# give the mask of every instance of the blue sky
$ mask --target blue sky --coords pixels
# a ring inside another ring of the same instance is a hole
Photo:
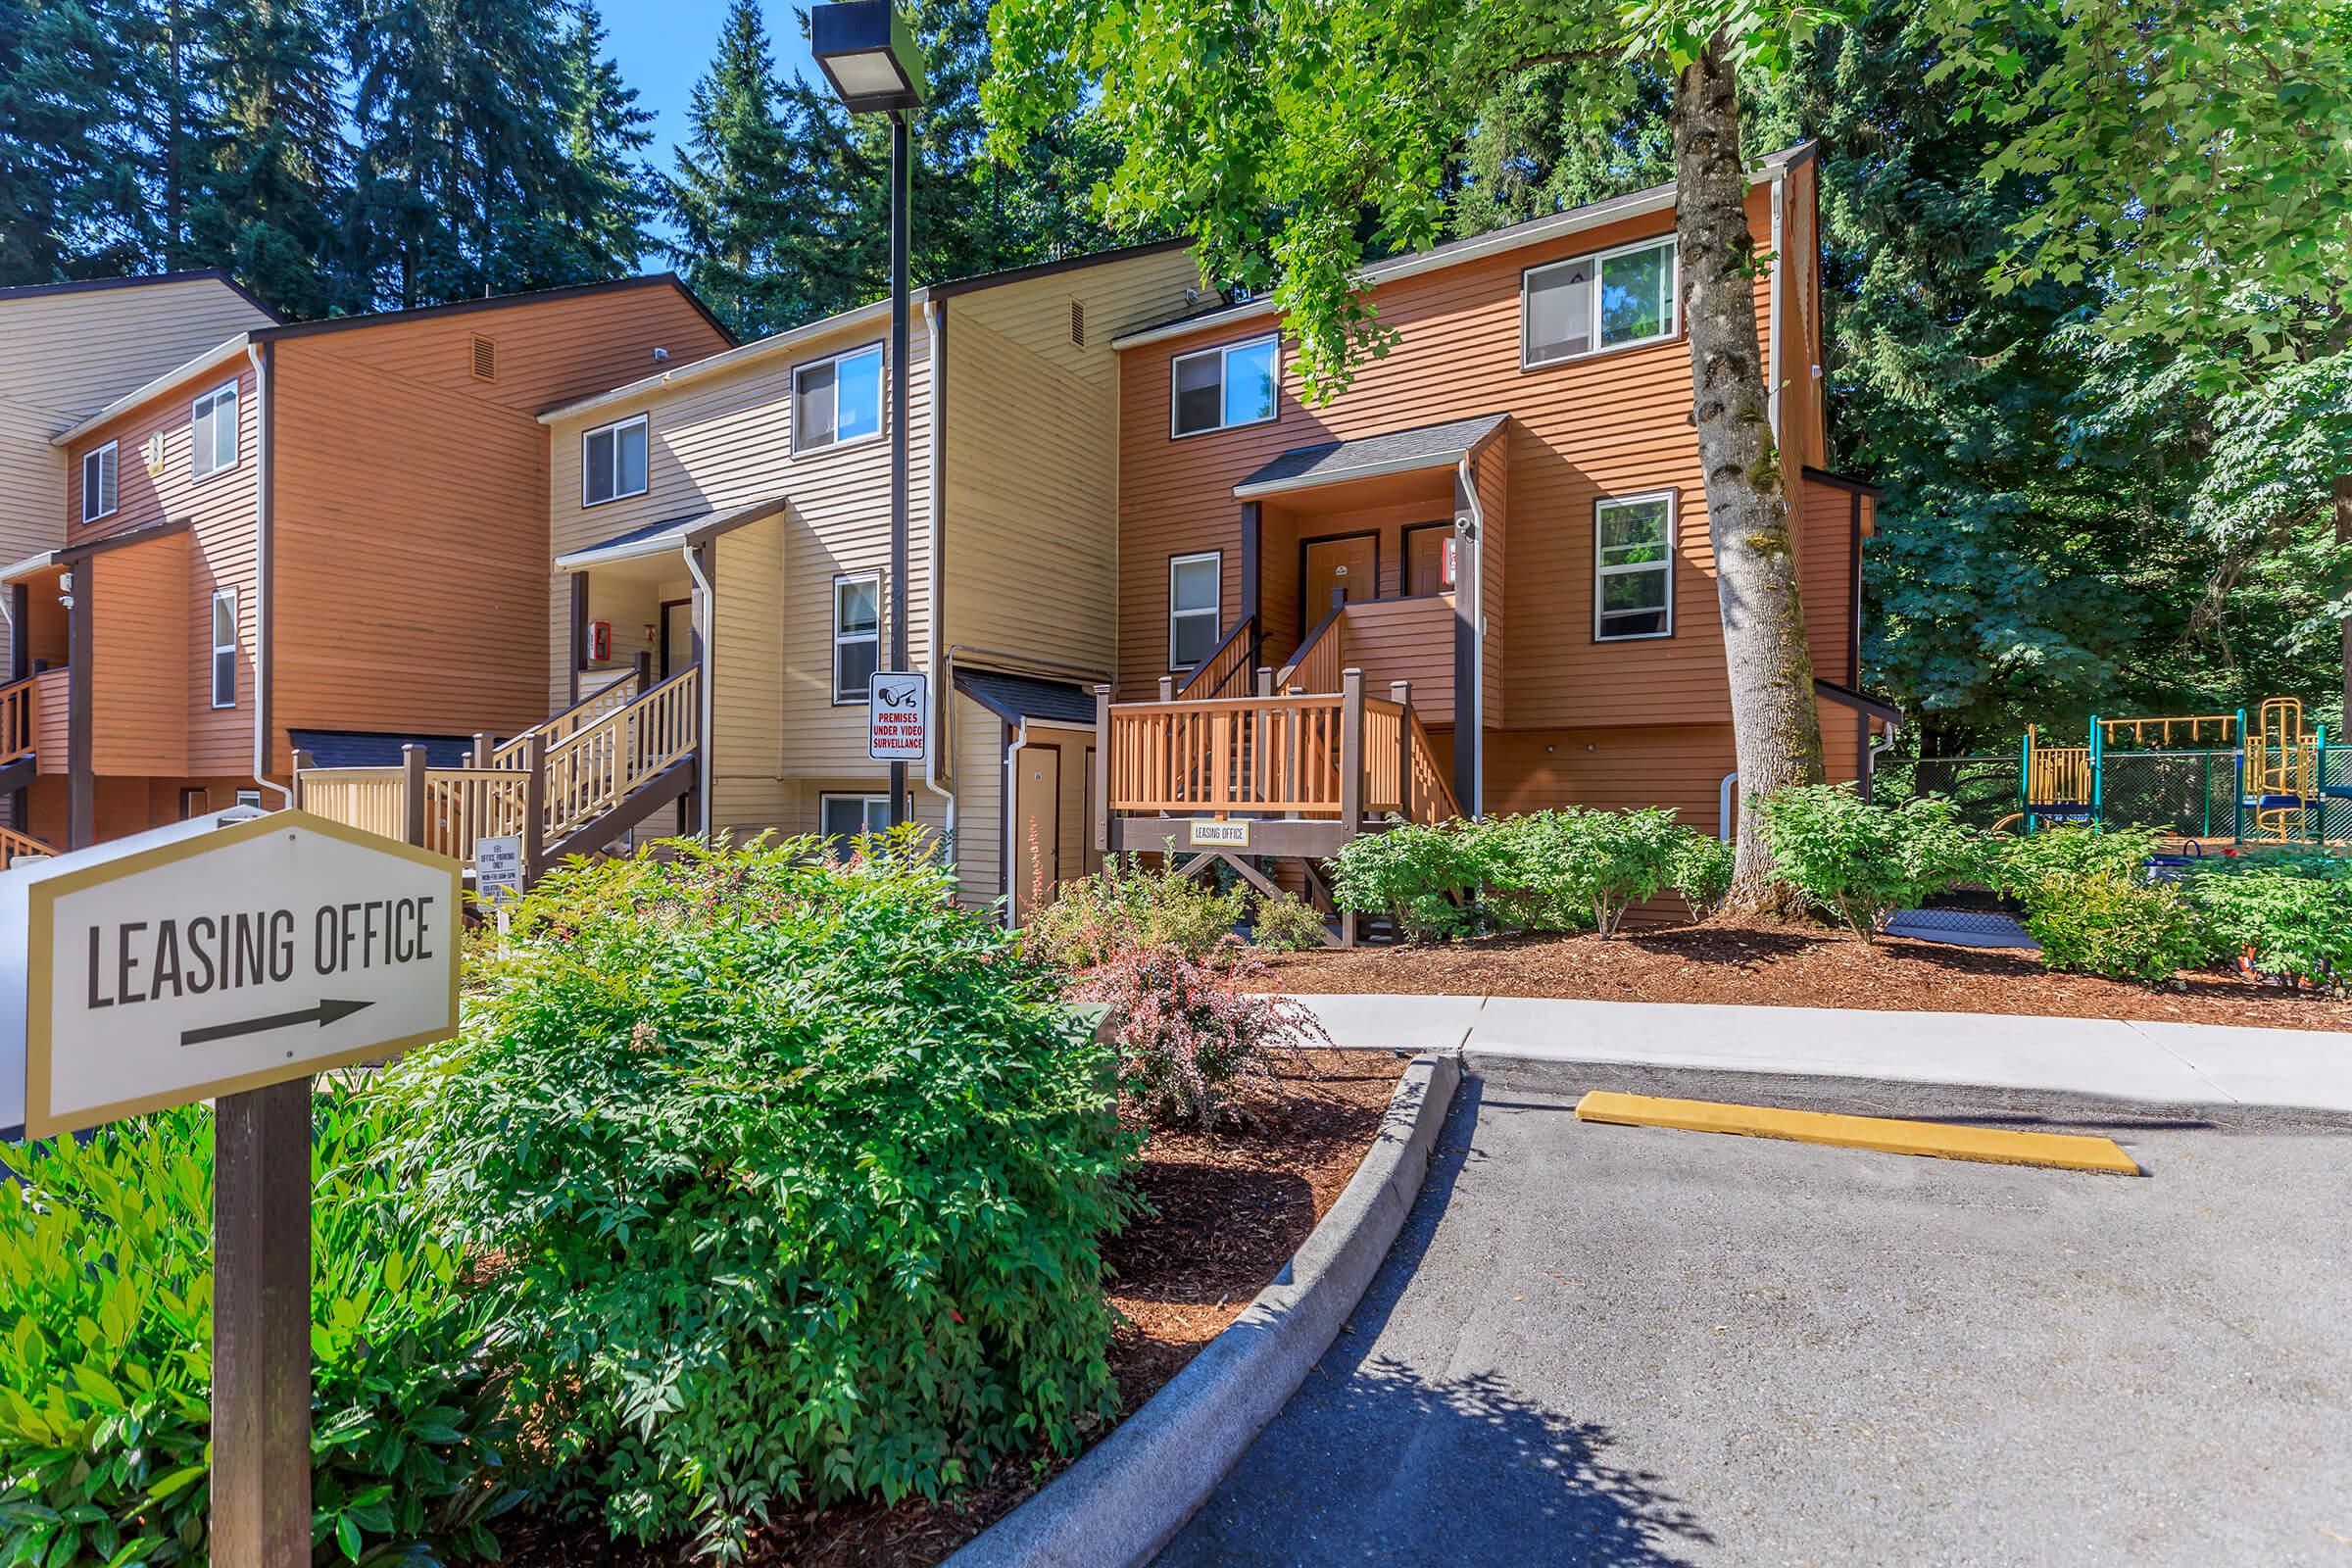
[[[694,85],[712,58],[726,8],[723,0],[600,0],[612,53],[617,59],[624,80],[639,91],[641,105],[660,116],[646,156],[664,173],[675,168],[671,149],[686,140],[688,108]],[[784,0],[763,0],[772,52],[782,74],[815,75],[791,4]]]

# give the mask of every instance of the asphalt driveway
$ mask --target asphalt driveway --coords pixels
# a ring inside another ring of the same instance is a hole
[[[1160,1562],[1165,1565],[1356,1564],[2346,1565],[2352,1556],[2352,1133],[2036,1122],[2047,1130],[2109,1131],[2153,1173],[2142,1180],[1940,1161],[1680,1132],[1578,1124],[1571,1095],[1477,1079],[1464,1083],[1417,1207],[1350,1327]],[[1964,1110],[1924,1091],[1900,1114]]]

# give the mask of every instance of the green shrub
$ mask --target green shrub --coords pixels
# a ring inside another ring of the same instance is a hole
[[[1252,918],[1252,941],[1255,946],[1272,951],[1303,951],[1323,946],[1327,933],[1324,917],[1313,906],[1292,894],[1284,893],[1274,897],[1258,896]]]
[[[1476,920],[1472,898],[1484,875],[1479,844],[1465,826],[1457,821],[1432,825],[1397,823],[1382,831],[1364,834],[1348,841],[1331,860],[1333,897],[1343,908],[1373,914],[1387,914],[1401,941],[1423,942],[1453,936],[1471,928]]]
[[[1486,876],[1489,906],[1503,922],[1529,930],[1595,929],[1604,940],[1615,935],[1628,908],[1654,896],[1668,883],[1690,831],[1676,823],[1671,808],[1647,808],[1619,812],[1569,808],[1483,821],[1472,831]]]
[[[991,920],[954,906],[949,878],[903,836],[841,867],[817,863],[809,839],[708,850],[681,840],[672,858],[574,863],[520,902],[460,1040],[414,1054],[385,1075],[409,1110],[401,1167],[447,1235],[501,1261],[480,1289],[499,1313],[493,1339],[534,1441],[526,1456],[549,1506],[643,1543],[691,1540],[701,1556],[740,1556],[751,1528],[773,1509],[940,1494],[975,1479],[1001,1456],[1040,1446],[1067,1453],[1115,1406],[1099,1245],[1132,1205],[1119,1179],[1135,1145],[1115,1121],[1112,1054]]]
[[[1139,948],[1172,946],[1196,957],[1206,954],[1232,932],[1242,918],[1245,897],[1241,887],[1221,892],[1211,883],[1177,871],[1172,850],[1157,869],[1147,866],[1139,855],[1113,856],[1096,873],[1059,884],[1049,902],[1032,910],[1025,927],[1024,950],[1065,969],[1079,972],[1109,960],[1118,953]]]
[[[1734,843],[1690,830],[1677,850],[1669,882],[1687,906],[1693,920],[1707,919],[1720,909],[1733,882],[1737,852]]]
[[[1329,1041],[1316,1017],[1297,1001],[1249,989],[1265,972],[1262,963],[1238,949],[1224,949],[1204,960],[1166,946],[1130,951],[1084,974],[1072,989],[1073,998],[1108,1004],[1122,1086],[1148,1117],[1158,1124],[1192,1126],[1211,1131],[1245,1124],[1236,1100],[1240,1088],[1271,1079],[1274,1054],[1285,1048]]]
[[[2203,914],[2217,950],[2242,958],[2253,971],[2308,983],[2341,986],[2352,980],[2352,882],[2334,878],[2331,866],[2317,867],[2322,875],[2303,875],[2281,866],[2258,864],[2242,871],[2220,861],[2211,871],[2201,867],[2185,886],[2188,899]]]
[[[1759,816],[1779,873],[1816,907],[1830,914],[1867,942],[1884,929],[1887,918],[1980,869],[1984,855],[1974,834],[1960,821],[1956,805],[1947,799],[1929,795],[1889,808],[1861,800],[1850,784],[1788,787],[1775,792],[1763,800]]]
[[[2151,883],[2140,873],[2099,868],[2081,872],[2050,874],[2036,883],[2028,903],[2024,925],[2041,946],[2043,961],[2051,968],[2156,984],[2172,978],[2179,970],[2204,962],[2212,946],[2198,911],[2171,884]]]
[[[2165,834],[2150,828],[2097,829],[2073,824],[2047,827],[2029,835],[1989,839],[1986,865],[1988,878],[2000,892],[2029,902],[2036,885],[2051,879],[2099,872],[2144,879],[2144,864],[2160,848]]]
[[[192,1106],[108,1125],[88,1139],[0,1150],[0,1159],[24,1185],[0,1176],[0,1562],[19,1564],[206,1562],[212,1337],[212,1120],[209,1108]],[[321,1561],[495,1553],[485,1521],[516,1497],[501,1479],[500,1458],[512,1433],[502,1414],[503,1396],[480,1360],[481,1305],[460,1291],[460,1257],[425,1225],[381,1155],[388,1123],[383,1102],[365,1092],[320,1095],[315,1104],[313,1247],[314,1529]]]

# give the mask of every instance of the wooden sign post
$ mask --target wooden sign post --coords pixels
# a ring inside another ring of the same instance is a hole
[[[28,1139],[48,1138],[172,1105],[215,1099],[215,1292],[211,1562],[218,1568],[306,1568],[311,1560],[310,1370],[311,1087],[314,1074],[379,1059],[456,1032],[461,871],[456,861],[301,812],[200,818],[0,874],[0,1126],[21,1122]]]

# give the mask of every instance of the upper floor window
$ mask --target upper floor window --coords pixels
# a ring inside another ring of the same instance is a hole
[[[1221,552],[1209,552],[1171,558],[1169,569],[1169,666],[1172,670],[1196,668],[1215,648],[1220,630],[1221,599]]]
[[[871,677],[879,668],[881,581],[879,573],[837,576],[834,581],[834,633],[833,702],[838,705],[867,702]]]
[[[1179,356],[1172,363],[1172,438],[1271,419],[1277,413],[1278,337],[1271,334],[1257,339]]]
[[[797,367],[794,373],[794,451],[802,454],[879,436],[882,429],[882,347],[877,344]]]
[[[1594,640],[1627,640],[1673,635],[1672,571],[1676,523],[1676,498],[1672,491],[1601,500],[1595,504]]]
[[[1672,239],[1648,242],[1528,270],[1523,275],[1523,366],[1532,367],[1601,351],[1672,338],[1677,330],[1676,247]]]
[[[192,408],[191,442],[191,475],[197,479],[237,465],[239,454],[238,387],[232,382],[195,399]]]
[[[81,520],[88,523],[112,514],[118,506],[119,453],[118,442],[110,440],[84,456],[82,461]]]
[[[212,640],[211,706],[216,709],[233,708],[236,703],[236,636],[237,630],[236,592],[230,589],[216,592],[212,601]]]
[[[583,506],[592,506],[615,499],[643,494],[647,490],[649,416],[642,416],[586,431],[582,437]]]

